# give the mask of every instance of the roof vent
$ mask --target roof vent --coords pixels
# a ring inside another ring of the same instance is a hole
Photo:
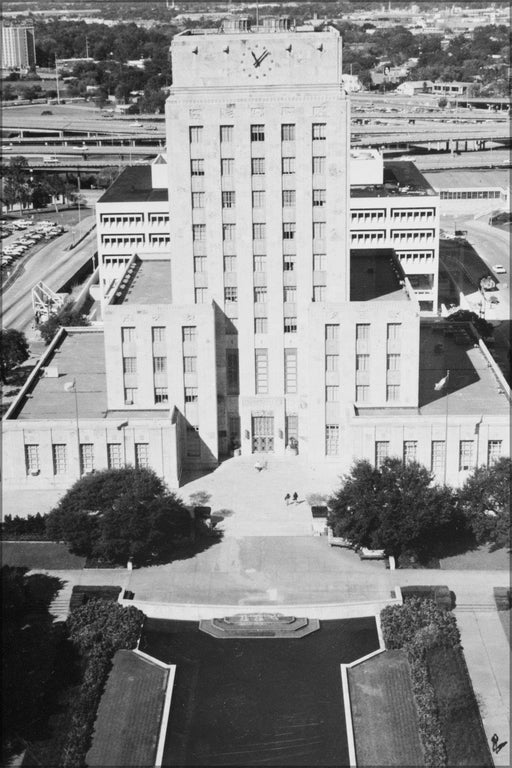
[[[59,373],[58,368],[57,366],[49,366],[44,369],[44,377],[49,378],[57,378],[59,377]]]

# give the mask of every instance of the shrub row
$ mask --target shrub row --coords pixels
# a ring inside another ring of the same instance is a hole
[[[110,600],[98,599],[89,601],[84,605],[71,612],[67,622],[71,641],[84,658],[85,664],[82,683],[73,707],[70,727],[66,737],[59,765],[63,768],[83,768],[90,744],[97,711],[112,662],[113,657],[117,650],[135,648],[144,618],[144,613],[133,607],[124,608]]]
[[[404,649],[410,664],[413,692],[417,708],[419,732],[427,768],[442,768],[447,765],[446,743],[442,733],[435,693],[429,679],[426,657],[427,650],[437,646],[460,647],[460,634],[453,615],[439,608],[434,601],[412,597],[399,606],[387,606],[381,613],[381,625],[386,647],[390,649]]]
[[[24,518],[17,516],[6,515],[0,525],[0,536],[1,540],[49,541],[46,531],[46,515],[38,514]]]

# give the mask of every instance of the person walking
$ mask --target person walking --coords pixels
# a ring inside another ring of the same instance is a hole
[[[499,741],[499,738],[497,734],[495,733],[494,733],[491,739],[492,747],[492,751],[495,752]]]
[[[290,501],[291,497],[289,493],[288,492],[285,496],[284,500],[285,500],[287,506],[288,506]]]
[[[293,494],[293,503],[296,504],[297,504],[298,500],[298,494],[299,493],[295,492]]]

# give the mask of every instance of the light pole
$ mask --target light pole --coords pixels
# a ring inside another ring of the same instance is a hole
[[[59,82],[58,61],[56,54],[55,55],[55,64],[56,80],[57,100],[57,104],[60,105],[60,97]]]
[[[74,393],[75,409],[75,421],[76,425],[77,445],[78,476],[79,478],[81,475],[80,447],[79,424],[78,396],[75,377],[72,380],[64,384],[64,391]]]

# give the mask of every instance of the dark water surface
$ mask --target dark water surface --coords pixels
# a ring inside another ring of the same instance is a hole
[[[322,621],[320,630],[302,639],[215,639],[199,631],[197,622],[147,620],[140,649],[167,663],[177,664],[177,668],[163,762],[163,766],[256,765],[279,766],[343,766],[349,764],[340,669],[340,663],[352,661],[378,648],[378,637],[374,618]]]

